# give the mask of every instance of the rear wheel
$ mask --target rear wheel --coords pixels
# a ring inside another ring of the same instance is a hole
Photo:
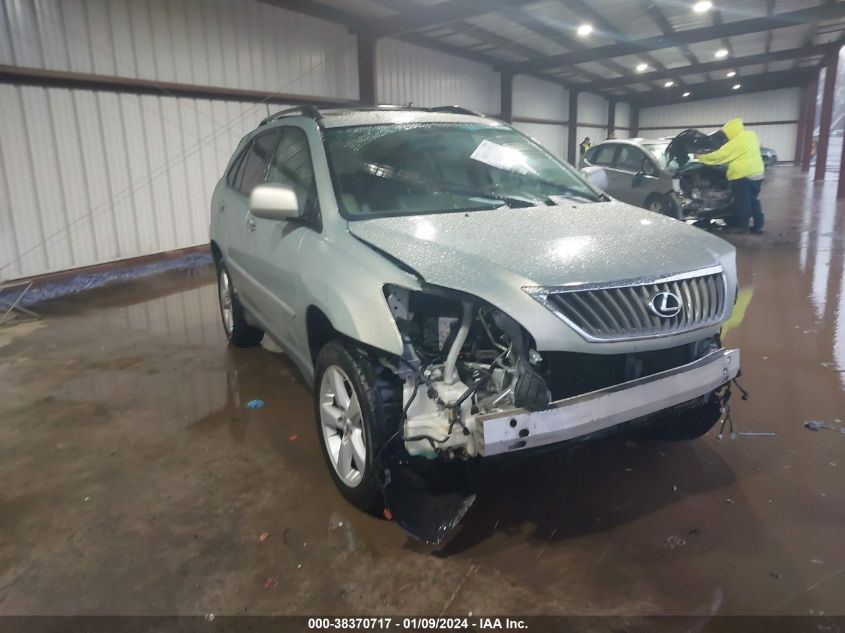
[[[232,344],[238,347],[250,347],[258,345],[262,341],[264,334],[263,330],[250,325],[245,319],[243,307],[239,300],[230,276],[224,264],[221,261],[218,265],[218,293],[221,316],[226,337]]]
[[[375,459],[381,449],[397,428],[401,411],[401,388],[397,380],[385,369],[374,364],[369,357],[352,346],[337,340],[329,343],[318,352],[315,369],[314,394],[317,429],[324,457],[333,480],[340,493],[352,504],[365,512],[380,513],[383,509],[383,496],[379,485]]]

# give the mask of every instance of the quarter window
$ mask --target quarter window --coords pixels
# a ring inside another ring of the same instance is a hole
[[[294,127],[285,127],[280,141],[270,162],[267,178],[268,183],[287,185],[293,189],[297,196],[300,212],[306,215],[315,211],[317,207],[316,181],[310,151],[306,134],[302,129]]]
[[[242,162],[239,172],[236,176],[234,186],[243,194],[249,196],[255,186],[265,182],[270,159],[279,140],[279,133],[277,129],[254,138]]]
[[[591,154],[588,160],[592,165],[607,166],[612,165],[614,155],[616,147],[614,144],[604,144],[591,149]]]

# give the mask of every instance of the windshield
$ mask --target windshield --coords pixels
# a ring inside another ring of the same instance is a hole
[[[666,159],[665,152],[669,144],[668,142],[664,143],[643,144],[643,147],[654,157],[661,168],[666,168]]]
[[[554,204],[552,196],[576,197],[593,201],[603,200],[602,194],[590,186],[572,169],[513,128],[471,123],[420,123],[375,125],[325,129],[325,141],[341,211],[348,219],[364,219],[378,215],[412,215]]]

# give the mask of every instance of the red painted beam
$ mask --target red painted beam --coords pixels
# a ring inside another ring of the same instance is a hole
[[[823,97],[819,125],[819,133],[814,180],[819,181],[824,181],[828,152],[830,129],[832,121],[833,101],[835,97],[835,88],[838,63],[838,55],[831,55],[827,63]]]

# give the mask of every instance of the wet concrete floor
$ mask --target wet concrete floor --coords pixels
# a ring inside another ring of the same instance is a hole
[[[704,614],[845,614],[845,433],[840,433],[845,417],[845,205],[835,202],[835,181],[815,186],[794,168],[778,167],[762,194],[769,224],[766,236],[736,236],[742,292],[738,317],[730,324],[725,343],[742,348],[743,382],[752,399],[733,402],[737,430],[777,434],[718,440],[715,431],[695,443],[626,444],[623,439],[584,444],[491,469],[474,507],[451,542],[437,549],[408,540],[396,525],[355,512],[335,491],[320,455],[309,392],[286,357],[270,347],[241,351],[224,345],[211,272],[162,276],[47,304],[43,321],[0,330],[0,614],[357,614]],[[812,432],[801,426],[809,419],[824,421],[833,428]],[[263,409],[245,408],[252,397],[267,401]]]

